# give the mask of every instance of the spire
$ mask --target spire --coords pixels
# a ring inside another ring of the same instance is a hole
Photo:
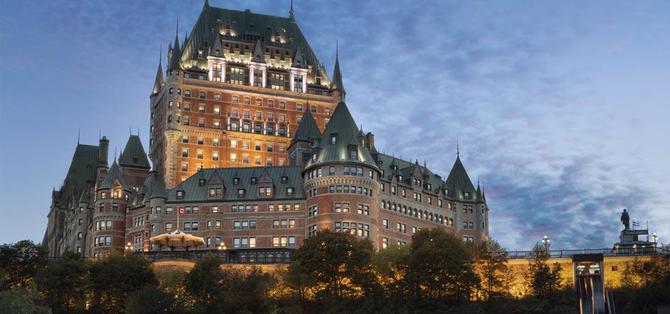
[[[461,158],[457,158],[446,181],[447,186],[449,189],[450,196],[457,197],[463,197],[466,192],[471,194],[477,191],[473,185],[467,172],[460,159]]]
[[[253,62],[261,63],[265,63],[264,53],[262,48],[262,44],[260,40],[258,40],[254,48],[252,59]]]
[[[177,70],[177,72],[180,68],[181,51],[180,46],[178,35],[179,30],[178,29],[178,19],[177,21],[177,27],[175,35],[175,39],[174,44],[172,48],[171,61],[170,59],[168,70],[173,71],[173,70]]]
[[[457,148],[457,159],[461,158],[460,157],[460,155],[459,142],[457,137],[456,150]]]
[[[209,6],[209,1],[207,0],[205,0],[203,6],[203,8],[208,8]]]
[[[291,21],[295,21],[294,11],[293,0],[290,1],[289,19]]]
[[[154,83],[152,90],[152,95],[158,94],[160,91],[164,82],[163,80],[163,76],[162,71],[163,73],[162,66],[162,46],[161,46],[159,59],[159,63]]]
[[[336,41],[336,58],[333,75],[333,78],[331,82],[331,86],[330,87],[331,91],[336,91],[340,92],[340,97],[342,100],[346,97],[346,92],[343,85],[341,72],[339,64],[339,45]]]

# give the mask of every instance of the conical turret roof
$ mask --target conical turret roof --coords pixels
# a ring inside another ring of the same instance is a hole
[[[159,63],[154,83],[152,90],[152,95],[158,94],[162,88],[164,82],[162,66],[162,60],[159,60]]]
[[[118,182],[123,188],[127,188],[128,186],[121,173],[120,168],[118,164],[115,160],[104,179],[100,184],[99,189],[107,189],[112,188],[115,182]]]
[[[456,197],[463,197],[462,193],[467,192],[473,195],[475,192],[475,188],[470,179],[468,174],[459,157],[458,156],[446,181],[447,188],[449,189],[449,196]]]
[[[180,46],[178,35],[178,30],[177,32],[174,44],[172,48],[171,58],[168,69],[170,71],[176,70],[180,70],[181,51]]]
[[[333,77],[331,81],[331,84],[330,89],[334,91],[336,90],[340,92],[343,97],[342,96],[343,99],[346,94],[346,93],[342,80],[342,76],[339,63],[339,55],[338,57],[336,53],[336,59],[334,68]]]
[[[265,63],[264,53],[263,51],[262,44],[260,40],[258,40],[254,48],[254,50],[252,56],[252,62],[263,63]]]
[[[355,163],[364,164],[373,168],[378,169],[376,164],[369,151],[361,141],[358,135],[358,129],[355,122],[344,101],[340,101],[335,109],[317,146],[316,158],[312,158],[307,164],[306,169],[318,164],[329,163]],[[350,153],[353,149],[356,153],[355,158],[351,158]]]
[[[305,114],[302,118],[296,132],[294,137],[291,142],[291,146],[297,142],[301,141],[305,142],[309,142],[322,136],[312,114],[310,108],[308,108]]]

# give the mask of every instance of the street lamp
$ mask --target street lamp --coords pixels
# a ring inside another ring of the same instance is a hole
[[[127,242],[126,246],[125,247],[126,252],[132,252],[134,248],[133,247],[132,243],[131,242]]]
[[[544,235],[543,239],[542,240],[542,241],[545,246],[549,246],[550,244],[550,240],[548,236],[549,235]]]
[[[652,236],[653,241],[652,242],[656,244],[657,242],[658,237],[656,233],[653,233]]]

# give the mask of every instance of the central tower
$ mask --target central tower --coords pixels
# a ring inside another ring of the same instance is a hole
[[[206,0],[200,15],[191,32],[180,41],[178,31],[168,50],[168,60],[165,72],[160,61],[150,98],[151,123],[150,140],[150,157],[156,169],[165,178],[168,189],[173,187],[195,173],[200,168],[288,165],[287,151],[294,133],[306,111],[310,110],[318,129],[324,129],[335,106],[344,93],[338,67],[331,81],[295,21],[292,8],[287,18],[211,7]]]

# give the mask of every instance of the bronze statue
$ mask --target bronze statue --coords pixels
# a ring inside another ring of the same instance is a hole
[[[630,229],[630,222],[629,224],[630,219],[628,213],[626,209],[624,209],[620,219],[622,223],[623,223],[625,228],[624,230],[626,230]]]

